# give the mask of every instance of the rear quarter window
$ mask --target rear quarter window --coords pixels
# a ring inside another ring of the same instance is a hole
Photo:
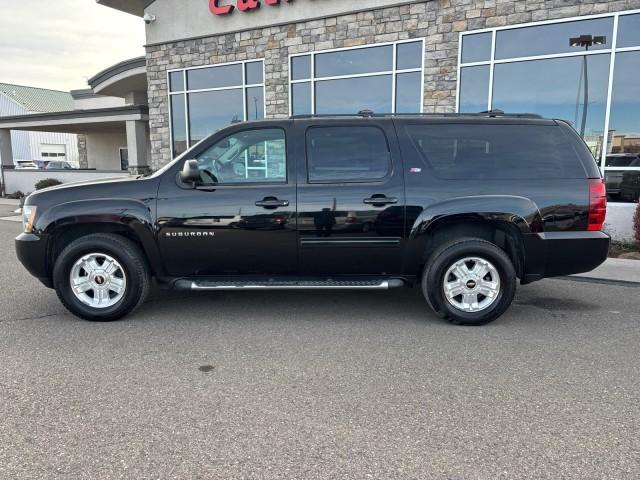
[[[421,158],[431,168],[437,177],[446,179],[536,179],[571,178],[585,178],[586,174],[581,162],[574,149],[569,138],[557,126],[547,125],[528,125],[496,124],[492,125],[474,124],[424,124],[420,125],[407,125],[406,130]]]

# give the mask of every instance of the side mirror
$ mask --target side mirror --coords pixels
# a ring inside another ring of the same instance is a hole
[[[190,160],[186,160],[180,173],[180,178],[182,182],[187,183],[194,183],[200,180],[200,172],[197,160],[194,159]]]

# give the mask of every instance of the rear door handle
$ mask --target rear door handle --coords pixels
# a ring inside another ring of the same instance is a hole
[[[372,197],[364,199],[363,202],[370,205],[377,206],[382,206],[390,204],[394,204],[398,202],[398,199],[395,197],[387,197],[384,195],[373,195]]]
[[[267,197],[262,200],[254,202],[256,206],[261,207],[268,209],[274,209],[280,207],[284,207],[289,206],[289,201],[285,200],[280,200],[274,197]]]

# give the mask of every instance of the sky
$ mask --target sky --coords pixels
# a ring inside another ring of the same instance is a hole
[[[144,55],[144,24],[143,19],[99,5],[93,0],[0,0],[0,82],[69,91],[75,89],[87,88],[87,79],[104,69],[123,60]]]

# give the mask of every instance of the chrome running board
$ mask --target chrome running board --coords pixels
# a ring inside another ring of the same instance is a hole
[[[183,290],[204,291],[219,291],[244,290],[248,291],[265,290],[327,290],[331,289],[348,290],[385,290],[404,286],[404,281],[400,279],[374,279],[370,280],[366,279],[362,280],[357,279],[343,280],[279,280],[257,281],[191,280],[182,279],[175,283],[175,288]]]

